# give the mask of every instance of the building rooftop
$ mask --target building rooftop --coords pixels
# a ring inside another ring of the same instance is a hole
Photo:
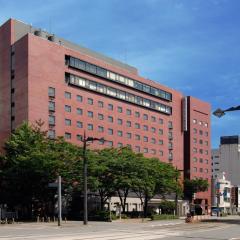
[[[17,41],[27,34],[29,33],[38,35],[39,36],[50,39],[53,41],[66,47],[82,53],[97,59],[104,61],[109,64],[123,69],[128,71],[134,74],[137,74],[138,72],[137,68],[134,67],[127,64],[111,58],[99,53],[79,45],[71,42],[46,31],[41,29],[41,28],[34,27],[21,21],[13,19],[14,23],[15,41]]]

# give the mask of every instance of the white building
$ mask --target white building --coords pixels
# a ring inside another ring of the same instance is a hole
[[[223,174],[218,174],[218,176],[213,182],[213,186],[214,186],[213,190],[212,207],[217,207],[222,211],[220,212],[228,213],[232,213],[231,191],[232,186],[230,181],[228,180],[226,180],[225,173],[221,173]]]

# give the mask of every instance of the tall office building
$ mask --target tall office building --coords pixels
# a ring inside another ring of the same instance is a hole
[[[16,20],[11,19],[0,27],[0,145],[8,138],[11,132],[24,121],[34,122],[40,119],[45,122],[44,128],[48,131],[49,137],[62,136],[69,141],[80,145],[84,130],[88,136],[103,137],[108,140],[104,145],[100,142],[95,142],[90,146],[94,148],[131,146],[134,151],[143,153],[146,157],[157,157],[162,161],[171,163],[178,169],[187,172],[185,176],[189,178],[200,177],[210,180],[211,174],[209,170],[211,166],[210,149],[210,105],[192,97],[185,97],[182,93],[140,76],[136,68],[120,62],[75,44],[51,34]],[[205,206],[211,201],[209,192],[197,194],[197,201]]]
[[[237,134],[236,136],[222,136],[220,139],[220,145],[219,149],[220,155],[219,162],[219,166],[218,170],[220,173],[225,172],[225,175],[227,179],[231,181],[232,185],[239,186],[240,184],[240,177],[239,173],[240,169],[240,138]],[[216,169],[213,171],[216,172]]]

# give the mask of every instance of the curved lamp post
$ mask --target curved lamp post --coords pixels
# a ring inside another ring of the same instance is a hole
[[[219,108],[213,112],[213,116],[214,115],[220,118],[225,115],[225,112],[235,111],[240,110],[240,104],[239,106],[233,107],[231,107],[227,109],[223,110]]]

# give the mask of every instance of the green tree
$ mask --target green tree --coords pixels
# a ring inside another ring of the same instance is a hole
[[[113,159],[116,159],[112,162],[113,164],[112,165],[111,172],[114,174],[113,187],[117,194],[120,199],[120,203],[123,211],[124,214],[126,210],[126,207],[125,209],[127,198],[129,193],[133,188],[133,183],[136,181],[134,180],[137,176],[136,171],[136,166],[137,154],[132,151],[131,148],[127,147],[122,147],[124,148],[116,149],[114,150],[114,154]]]
[[[142,204],[145,218],[147,215],[148,204],[151,198],[158,194],[164,197],[165,194],[173,192],[176,190],[178,184],[176,181],[176,174],[178,174],[171,164],[164,163],[155,158],[146,158],[140,155],[136,163],[136,167],[137,175],[133,184],[133,188],[135,192],[139,197]]]
[[[171,201],[163,200],[159,205],[160,210],[161,208],[161,213],[164,214],[173,214],[173,213],[175,209],[175,203]]]
[[[41,206],[42,209],[46,209],[46,203],[51,202],[56,191],[48,188],[48,183],[55,181],[58,175],[61,174],[65,177],[69,171],[74,169],[72,162],[79,159],[78,154],[78,148],[66,142],[62,139],[58,139],[55,141],[48,139],[45,132],[41,130],[43,123],[39,121],[31,127],[28,123],[24,123],[12,134],[10,138],[5,144],[5,154],[0,158],[2,170],[1,175],[0,202],[9,204],[7,206],[17,206],[24,210],[26,218],[30,218],[33,210],[32,206],[36,205]]]
[[[186,179],[184,182],[184,186],[185,194],[187,198],[191,202],[192,202],[194,193],[207,191],[209,186],[208,181],[204,179],[200,178],[195,178],[197,179]]]
[[[104,206],[109,198],[113,196],[115,193],[114,184],[113,186],[114,178],[114,174],[112,171],[115,159],[114,160],[114,156],[116,156],[116,150],[112,148],[108,148],[100,150],[94,151],[95,154],[92,154],[89,158],[89,186],[92,191],[94,191],[98,192],[100,199],[100,206],[101,210],[104,210]]]

